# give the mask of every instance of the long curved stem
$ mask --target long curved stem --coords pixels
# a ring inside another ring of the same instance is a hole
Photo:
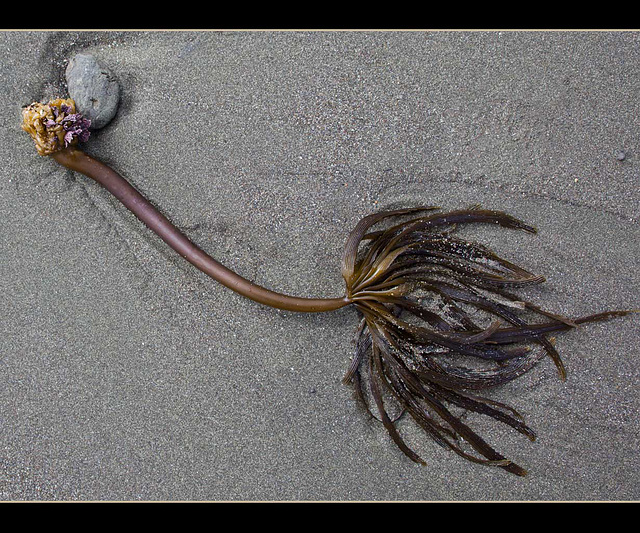
[[[272,291],[255,284],[237,274],[208,255],[185,236],[125,179],[108,166],[96,160],[77,148],[71,147],[50,154],[58,163],[74,171],[79,172],[96,181],[109,191],[124,205],[179,254],[203,272],[230,289],[246,297],[262,304],[284,310],[300,312],[321,312],[335,310],[352,303],[349,297],[326,299],[303,298],[290,296]]]

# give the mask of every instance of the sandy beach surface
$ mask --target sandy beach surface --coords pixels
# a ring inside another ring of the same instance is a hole
[[[531,301],[572,316],[640,306],[640,108],[640,32],[430,32],[0,31],[1,166],[0,171],[0,500],[640,500],[639,316],[582,327],[556,340],[569,374],[562,383],[549,359],[513,383],[491,390],[490,397],[518,408],[539,437],[533,442],[486,417],[471,420],[491,444],[530,472],[525,478],[466,461],[434,443],[403,418],[401,429],[428,464],[420,467],[399,452],[380,423],[366,417],[341,379],[350,362],[358,316],[353,308],[311,316],[273,310],[231,293],[182,260],[97,184],[38,155],[20,124],[21,105],[66,93],[64,70],[70,58],[81,52],[92,54],[115,74],[121,86],[121,103],[113,122],[93,135],[84,149],[125,176],[197,244],[228,266],[265,287],[300,296],[333,297],[344,293],[339,267],[344,239],[354,224],[366,214],[389,207],[427,205],[459,208],[477,204],[515,214],[538,228],[538,236],[486,227],[472,230],[474,237],[548,280],[525,293]]]

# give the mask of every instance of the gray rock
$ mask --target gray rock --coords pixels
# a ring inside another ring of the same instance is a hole
[[[90,129],[94,130],[102,128],[112,120],[116,113],[119,101],[120,86],[116,78],[109,69],[99,64],[93,55],[87,54],[77,54],[69,63],[65,72],[69,95],[75,102],[78,111],[91,121]]]

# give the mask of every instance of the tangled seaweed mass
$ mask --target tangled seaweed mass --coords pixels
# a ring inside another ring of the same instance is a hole
[[[342,269],[349,296],[362,316],[355,355],[343,381],[354,385],[358,397],[370,413],[381,421],[398,447],[413,461],[424,464],[423,460],[404,442],[389,411],[407,412],[434,441],[471,461],[501,467],[516,475],[526,475],[526,470],[500,454],[451,411],[451,407],[486,415],[512,427],[534,441],[535,435],[517,411],[506,405],[470,393],[509,382],[531,369],[547,354],[553,361],[562,380],[566,377],[565,368],[550,335],[569,330],[580,324],[626,315],[629,311],[613,311],[572,319],[551,313],[508,292],[518,287],[542,283],[544,279],[498,256],[486,247],[460,239],[452,233],[458,225],[474,223],[490,223],[534,233],[536,229],[503,212],[478,209],[438,212],[437,207],[377,213],[364,218],[351,233],[345,246]],[[409,220],[380,231],[368,232],[371,227],[386,218],[412,214],[418,211],[429,211],[427,215]],[[365,248],[359,255],[358,248],[364,240]],[[472,450],[464,450],[464,441]]]
[[[511,291],[520,287],[542,283],[544,279],[498,256],[482,245],[466,241],[455,234],[456,227],[468,224],[496,224],[505,228],[535,233],[536,229],[503,212],[475,208],[445,212],[433,207],[408,209],[376,213],[363,218],[348,236],[341,265],[347,291],[343,298],[313,299],[283,295],[253,284],[217,262],[189,240],[119,174],[75,147],[88,138],[88,121],[76,112],[73,100],[56,100],[45,104],[35,103],[23,109],[23,129],[32,135],[40,155],[49,155],[62,166],[82,173],[100,183],[177,252],[209,276],[242,295],[268,306],[300,312],[325,312],[353,304],[361,316],[354,358],[342,381],[355,387],[356,395],[372,416],[380,420],[397,446],[414,462],[425,462],[402,438],[396,423],[405,412],[438,444],[473,462],[496,466],[519,476],[527,474],[523,468],[499,453],[467,424],[458,411],[486,415],[535,440],[535,434],[513,407],[476,395],[478,391],[509,382],[526,373],[546,356],[552,359],[562,380],[567,375],[552,336],[572,329],[581,324],[626,315],[629,311],[610,311],[574,319],[554,314],[520,298]],[[384,222],[387,227],[372,229]]]

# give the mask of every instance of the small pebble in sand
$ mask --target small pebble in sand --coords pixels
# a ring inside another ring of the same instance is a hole
[[[619,161],[623,161],[626,157],[626,155],[624,151],[618,151],[616,155],[616,157]]]
[[[94,56],[87,54],[77,54],[70,61],[65,72],[69,95],[76,103],[78,111],[91,121],[90,129],[96,130],[104,127],[112,120],[116,113],[119,101],[120,86],[117,80],[110,70],[98,63]]]

